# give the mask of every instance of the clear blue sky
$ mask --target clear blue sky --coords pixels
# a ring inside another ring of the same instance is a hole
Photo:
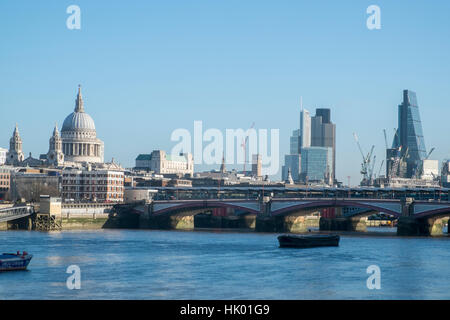
[[[0,146],[7,148],[15,123],[19,123],[25,154],[32,152],[35,157],[48,151],[48,143],[55,121],[61,126],[64,119],[73,110],[77,84],[82,83],[86,110],[95,120],[98,135],[105,143],[105,159],[116,158],[123,166],[133,166],[136,155],[159,148],[169,150],[175,145],[170,140],[170,133],[177,128],[193,129],[193,120],[202,120],[204,128],[248,128],[254,121],[256,128],[280,128],[281,158],[289,151],[289,135],[299,124],[299,100],[302,95],[304,106],[314,113],[315,107],[332,107],[332,120],[337,124],[337,178],[345,182],[350,174],[354,185],[359,179],[360,155],[351,134],[356,131],[366,151],[375,143],[378,165],[384,156],[383,128],[387,129],[390,142],[397,123],[397,106],[401,101],[403,88],[417,91],[427,148],[436,147],[432,159],[450,158],[449,127],[450,109],[450,1],[260,1],[247,0],[207,1],[85,1],[4,1],[0,2]],[[81,9],[81,30],[66,29],[66,7],[76,3]],[[371,3],[381,7],[381,30],[366,29],[366,9]]]

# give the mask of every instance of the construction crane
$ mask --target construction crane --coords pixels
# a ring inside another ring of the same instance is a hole
[[[355,140],[360,151],[362,157],[361,170],[360,172],[363,176],[363,180],[369,181],[370,179],[369,175],[370,165],[371,160],[373,152],[375,146],[373,145],[370,152],[366,155],[365,156],[359,141],[359,140],[356,133],[353,133]]]
[[[363,151],[359,142],[359,140],[356,133],[353,133],[354,138],[356,142],[362,157],[363,161],[361,165],[361,169],[360,173],[364,176],[363,177],[367,175],[367,168],[366,159]]]
[[[374,170],[374,169],[376,161],[376,155],[374,155],[373,159],[372,164],[369,171],[369,182],[371,186],[373,184],[374,174],[373,176]]]
[[[386,151],[389,147],[388,146],[388,142],[387,138],[386,129],[383,129],[384,135],[385,143]]]
[[[398,134],[398,131],[395,127],[394,129],[394,138],[396,143],[395,143],[398,147],[400,144],[399,138]]]
[[[243,171],[244,177],[246,174],[246,170],[247,152],[247,144],[249,135],[249,131],[254,128],[255,122],[253,122],[251,126],[247,131],[246,133],[245,140],[244,138],[241,145],[244,151],[244,158]]]
[[[380,177],[381,172],[384,162],[384,158],[381,163],[380,168],[378,172],[377,177]]]

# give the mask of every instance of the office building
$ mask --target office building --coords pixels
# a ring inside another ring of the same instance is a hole
[[[450,160],[447,160],[443,162],[443,164],[441,174],[441,186],[443,187],[450,188]]]
[[[398,128],[394,137],[393,148],[399,149],[401,158],[405,159],[406,163],[406,176],[403,178],[410,178],[414,176],[421,165],[421,163],[426,157],[426,150],[425,143],[417,99],[415,92],[408,90],[403,90],[403,102],[398,107]]]
[[[336,163],[335,165],[336,153],[336,125],[331,122],[331,110],[324,108],[317,108],[315,116],[311,118],[311,147],[322,147],[331,148],[332,155],[331,174],[331,178],[334,183],[335,180],[335,171]]]
[[[295,153],[300,153],[300,149],[304,147],[310,147],[311,145],[311,117],[309,111],[305,109],[302,108],[300,114],[300,130],[299,137],[300,135],[299,143],[299,147],[297,152]],[[295,154],[293,153],[291,152],[291,154]]]
[[[300,142],[301,138],[300,134],[300,130],[293,130],[292,134],[290,138],[290,154],[299,154],[300,152]]]
[[[333,149],[330,147],[310,147],[306,148],[302,148],[301,151],[302,158],[301,159],[301,180],[305,182],[311,183],[312,182],[317,183],[321,183],[329,185],[333,183],[332,177],[334,176],[333,167]]]
[[[289,172],[290,170],[291,176],[294,182],[298,182],[300,180],[301,164],[301,155],[299,154],[292,154],[290,155],[285,155],[285,157],[284,161],[285,165],[282,168],[282,181],[284,181],[288,180]]]
[[[262,175],[262,157],[260,154],[256,154],[252,156],[252,176],[259,177],[263,176]]]

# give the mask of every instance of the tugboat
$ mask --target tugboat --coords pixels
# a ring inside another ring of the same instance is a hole
[[[32,258],[32,255],[27,253],[25,250],[21,254],[18,250],[17,253],[4,253],[0,255],[0,272],[4,271],[25,270],[27,267]]]
[[[310,248],[315,247],[334,246],[338,246],[340,238],[339,235],[282,235],[278,237],[279,242],[279,246],[285,248]]]

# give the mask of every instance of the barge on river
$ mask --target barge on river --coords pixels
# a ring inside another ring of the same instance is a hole
[[[339,235],[280,235],[278,239],[280,247],[291,248],[310,248],[315,247],[334,246],[338,246],[340,238]]]

